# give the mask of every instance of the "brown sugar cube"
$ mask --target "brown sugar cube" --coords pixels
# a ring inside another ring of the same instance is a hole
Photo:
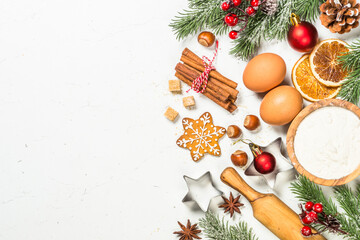
[[[173,109],[170,107],[169,106],[164,114],[164,116],[170,120],[170,121],[174,121],[178,115],[178,112]]]
[[[174,92],[181,92],[181,85],[180,80],[176,79],[178,80],[169,80],[169,91]]]
[[[184,97],[183,100],[183,105],[187,108],[189,108],[195,106],[195,100],[193,96],[187,96],[189,97]]]

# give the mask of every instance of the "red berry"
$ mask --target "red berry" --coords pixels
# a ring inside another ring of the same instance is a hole
[[[235,26],[238,22],[238,18],[237,15],[232,13],[228,13],[225,17],[225,19],[224,20],[227,25],[233,27],[231,26]]]
[[[310,201],[308,201],[305,205],[305,209],[310,212],[311,211],[313,210],[314,203]]]
[[[258,7],[259,5],[259,0],[251,0],[250,3],[252,7]]]
[[[317,213],[316,213],[312,211],[308,213],[307,212],[307,216],[309,216],[313,221],[317,221],[318,220],[318,216]]]
[[[301,230],[301,234],[306,237],[311,235],[312,234],[311,229],[309,226],[304,226]]]
[[[242,1],[240,0],[232,0],[234,6],[236,7],[240,5]]]
[[[235,31],[233,30],[229,32],[229,35],[230,39],[236,39],[238,36],[238,31]]]
[[[249,6],[248,8],[247,6],[246,12],[249,16],[253,16],[256,12],[256,11],[253,7]]]
[[[321,203],[317,203],[313,206],[313,210],[317,213],[319,213],[323,212],[323,205]]]
[[[227,2],[223,2],[221,5],[222,10],[225,11],[229,10],[230,8],[230,4]]]
[[[308,214],[303,218],[302,219],[303,224],[308,224],[306,225],[313,223],[313,220]]]

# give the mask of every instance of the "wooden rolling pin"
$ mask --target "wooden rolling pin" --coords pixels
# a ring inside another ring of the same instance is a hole
[[[301,235],[301,230],[303,226],[298,215],[277,197],[273,194],[263,194],[256,191],[247,184],[236,171],[234,168],[229,167],[224,170],[221,175],[221,180],[226,184],[235,189],[247,198],[252,205],[254,217],[259,221],[281,240],[323,240],[327,239],[320,235],[311,236],[306,238]],[[312,232],[316,232],[313,228]]]

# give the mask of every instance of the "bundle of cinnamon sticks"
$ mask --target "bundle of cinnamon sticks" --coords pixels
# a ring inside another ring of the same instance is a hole
[[[237,107],[234,103],[236,101],[238,93],[238,89],[236,91],[237,83],[225,77],[215,70],[211,70],[209,74],[208,83],[203,93],[207,97],[222,107],[230,112],[236,111]],[[178,63],[175,68],[176,71],[175,76],[182,81],[188,85],[191,86],[194,80],[200,76],[202,72],[204,72],[205,68],[203,64],[203,60],[190,50],[187,48],[185,48],[180,59],[183,63]]]

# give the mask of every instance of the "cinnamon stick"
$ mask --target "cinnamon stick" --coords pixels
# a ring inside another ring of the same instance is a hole
[[[175,70],[179,72],[183,75],[185,76],[192,81],[193,81],[200,76],[200,74],[194,71],[183,64],[182,63],[178,63],[175,68]],[[230,95],[228,92],[211,83],[208,80],[208,83],[207,88],[203,91],[207,91],[207,89],[211,89],[212,91],[216,93],[216,97],[220,100],[225,102],[229,99]]]
[[[187,57],[196,63],[197,67],[194,67],[197,69],[202,72],[206,69],[205,68],[203,65],[203,60],[190,50],[191,49],[185,48],[183,51],[182,55]],[[235,88],[233,89],[237,88],[237,83],[227,78],[222,75],[217,71],[216,70],[212,70],[209,74],[210,76],[215,78],[222,82],[230,87]]]
[[[231,112],[234,111],[233,108],[231,101],[226,103],[221,101],[207,91],[206,93],[204,90],[203,94],[210,99],[220,106],[227,110]],[[183,75],[179,72],[176,72],[175,75],[177,78],[181,80],[185,83],[190,86],[192,85],[192,81]]]
[[[238,90],[234,89],[223,83],[212,77],[209,77],[208,82],[208,86],[211,86],[213,89],[218,88],[222,89],[224,91],[229,93],[232,100],[235,101],[239,92]],[[200,75],[202,73],[197,70],[197,69],[192,67],[185,63],[185,66],[191,69],[196,72]]]

